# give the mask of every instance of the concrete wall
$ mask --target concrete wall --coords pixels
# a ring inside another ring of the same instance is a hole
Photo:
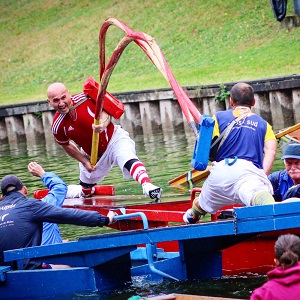
[[[120,124],[133,135],[142,133],[147,136],[159,131],[167,132],[177,130],[190,131],[181,109],[171,89],[159,89],[153,90],[139,91],[113,94],[125,104],[125,111],[120,120],[115,120],[115,123]],[[290,126],[300,122],[300,75],[290,75],[290,76],[271,78],[253,81],[246,81],[254,87],[256,103],[252,110],[267,120],[276,130]],[[51,134],[51,124],[54,112],[45,100],[43,101],[14,105],[0,106],[0,140],[8,140],[10,144],[25,139],[30,143],[39,137],[44,135],[46,140]],[[215,101],[215,96],[221,92],[220,83],[215,85],[199,86],[192,86],[184,87],[184,89],[201,114],[213,115],[217,111],[229,108],[229,101],[228,97],[225,101]],[[222,84],[228,92],[236,82]]]

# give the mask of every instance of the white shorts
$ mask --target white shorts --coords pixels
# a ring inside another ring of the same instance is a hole
[[[226,205],[239,204],[252,207],[254,199],[259,192],[266,191],[273,194],[273,188],[267,176],[262,169],[258,169],[252,162],[242,159],[238,159],[232,166],[225,163],[225,160],[218,162],[214,162],[209,175],[202,187],[202,191],[199,197],[199,204],[202,209],[211,214],[216,213],[221,208]]]
[[[131,159],[138,159],[135,148],[135,142],[129,137],[129,133],[123,129],[122,129],[120,125],[115,125],[114,129],[114,133],[110,141],[106,150],[99,160],[95,166],[96,170],[93,172],[88,172],[81,162],[79,163],[80,173],[80,181],[90,184],[101,182],[109,172],[114,165],[117,165],[121,169],[124,178],[131,178],[130,174],[128,170],[124,168],[126,162]]]

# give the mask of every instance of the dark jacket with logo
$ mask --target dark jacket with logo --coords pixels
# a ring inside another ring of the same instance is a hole
[[[22,194],[18,192],[10,192],[0,203],[0,266],[11,264],[5,263],[3,251],[42,245],[41,244],[42,238],[43,222],[57,223],[62,224],[71,224],[91,227],[108,225],[109,221],[109,218],[96,212],[56,207],[47,203],[26,197]],[[30,268],[29,266],[24,268]]]

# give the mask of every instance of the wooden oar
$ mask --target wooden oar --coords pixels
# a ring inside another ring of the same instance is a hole
[[[279,139],[284,136],[290,133],[299,129],[300,129],[300,123],[297,124],[292,126],[279,132],[275,135],[277,139]]]
[[[193,169],[185,173],[184,173],[168,182],[169,186],[176,188],[183,188],[187,187],[189,189],[193,188],[195,184],[196,184],[201,181],[206,179],[209,175],[211,166],[208,166],[205,171],[200,171]]]
[[[194,169],[182,174],[179,176],[173,179],[168,182],[169,186],[176,188],[186,188],[191,189],[193,186],[201,181],[205,180],[208,176],[209,175],[211,166],[208,166],[206,170],[202,171],[198,171]],[[299,129],[300,129],[300,123],[297,124],[281,131],[274,135],[278,139],[279,139],[288,134]]]

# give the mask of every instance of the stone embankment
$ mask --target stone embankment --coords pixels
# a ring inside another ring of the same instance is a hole
[[[147,135],[161,131],[184,130],[190,130],[184,117],[180,107],[171,88],[118,93],[113,94],[125,104],[125,111],[120,119],[115,122],[120,124],[133,135],[142,133]],[[290,126],[300,122],[300,75],[290,75],[288,76],[249,81],[246,81],[254,87],[256,103],[253,109],[253,111],[266,119],[276,130]],[[12,105],[0,106],[0,141],[7,140],[14,143],[20,140],[25,140],[29,141],[41,135],[45,136],[45,139],[51,135],[51,125],[54,112],[45,100],[41,101],[26,103],[18,105]],[[228,92],[235,83],[235,82],[221,84],[183,87],[189,97],[202,114],[213,115],[216,111],[228,109],[229,105]]]

